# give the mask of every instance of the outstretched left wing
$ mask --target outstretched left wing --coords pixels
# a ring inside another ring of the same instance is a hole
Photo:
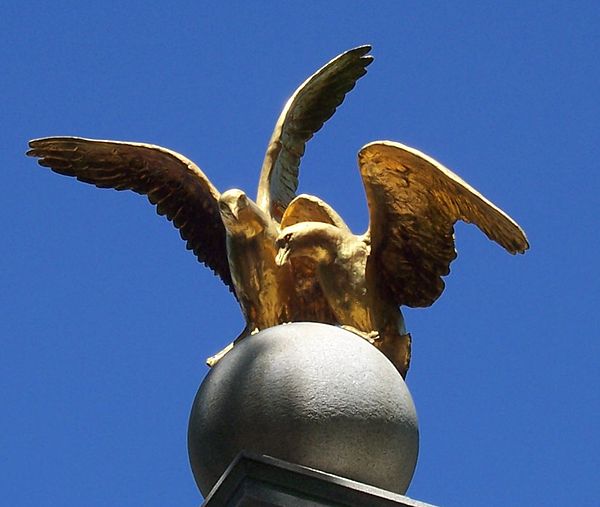
[[[306,143],[334,113],[336,109],[343,101],[347,93],[354,88],[356,81],[366,73],[366,68],[374,59],[368,54],[372,47],[365,45],[350,50],[333,59],[304,82],[295,92],[285,106],[277,122],[267,149],[260,176],[256,203],[275,220],[280,222],[286,208],[295,196],[298,185],[298,176],[300,160],[304,153]]]
[[[370,215],[371,258],[377,263],[381,279],[387,286],[397,304],[415,307],[430,306],[444,290],[443,276],[449,274],[450,264],[456,257],[453,226],[459,220],[477,225],[487,236],[513,254],[522,253],[529,247],[525,234],[515,221],[451,171],[418,150],[391,141],[377,141],[364,146],[358,154],[360,169],[366,191]]]
[[[147,196],[148,200],[155,205],[159,214],[164,215],[179,229],[181,237],[187,242],[187,248],[193,251],[199,260],[212,269],[234,293],[234,288],[227,260],[225,230],[219,214],[218,203],[219,193],[200,169],[192,162],[180,154],[155,145],[127,142],[96,140],[73,137],[50,137],[30,141],[27,155],[39,158],[38,163],[60,174],[74,177],[81,181],[102,188],[112,188],[116,190],[130,190]]]

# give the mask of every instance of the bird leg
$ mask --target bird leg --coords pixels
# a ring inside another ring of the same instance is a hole
[[[254,335],[259,332],[259,329],[257,328],[250,330],[250,325],[247,325],[244,329],[234,341],[228,345],[218,353],[206,359],[206,364],[211,368],[215,366],[219,360],[220,360],[242,339],[248,336]]]

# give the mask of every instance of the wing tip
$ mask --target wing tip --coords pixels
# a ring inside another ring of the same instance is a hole
[[[366,67],[367,67],[373,63],[374,59],[375,58],[371,55],[368,55],[361,57],[361,59],[360,59],[363,63],[364,72],[360,77],[366,73]]]
[[[512,255],[525,254],[530,248],[530,244],[525,232],[518,223],[504,212],[505,211],[500,210],[504,216],[509,222],[512,227],[511,232],[507,231],[503,241],[497,238],[493,238],[486,233],[491,240],[498,243],[507,251]]]
[[[349,50],[342,54],[356,54],[360,56],[364,56],[372,50],[372,45],[370,44],[365,44],[353,48]]]
[[[363,76],[366,72],[366,67],[372,64],[374,60],[374,56],[368,53],[372,50],[372,46],[370,44],[366,44],[349,50],[343,53],[338,57],[333,60],[336,60],[343,57],[347,58],[350,56],[357,57],[357,61],[361,64],[364,70],[357,79]]]
[[[43,147],[44,143],[50,139],[52,138],[45,137],[43,138],[35,138],[28,141],[27,145],[29,149],[24,153],[28,156],[36,156],[34,153],[35,149]]]
[[[526,253],[530,248],[530,244],[524,234],[522,240],[511,252],[513,255],[520,254],[522,255]]]
[[[35,138],[28,141],[28,146],[30,149],[26,151],[25,156],[39,157],[43,156],[42,152],[45,150],[51,150],[59,145],[61,149],[65,149],[65,143],[72,143],[73,145],[70,149],[77,151],[76,143],[83,142],[96,141],[92,139],[70,136],[48,136],[50,137]],[[40,153],[35,153],[37,149]]]

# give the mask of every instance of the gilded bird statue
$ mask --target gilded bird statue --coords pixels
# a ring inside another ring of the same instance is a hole
[[[522,253],[529,247],[525,234],[515,221],[448,169],[419,151],[395,142],[378,141],[365,145],[358,154],[360,171],[366,191],[370,220],[367,232],[357,236],[342,228],[323,223],[297,223],[282,230],[277,240],[278,251],[276,262],[281,265],[299,258],[308,258],[317,264],[318,280],[339,324],[369,340],[389,358],[404,378],[408,370],[411,356],[411,337],[406,332],[400,306],[429,307],[441,294],[444,288],[443,276],[449,274],[450,264],[455,258],[454,225],[459,220],[477,225],[487,236],[513,254]]]
[[[333,114],[371,62],[370,46],[360,46],[337,56],[302,83],[285,105],[269,142],[260,174],[256,203],[236,188],[220,194],[200,168],[184,156],[165,148],[142,143],[96,140],[73,137],[50,137],[30,141],[27,155],[39,158],[39,164],[59,173],[99,187],[133,191],[147,196],[150,202],[178,228],[181,236],[200,261],[213,270],[234,293],[240,305],[247,324],[238,339],[262,329],[293,320],[333,322],[333,315],[314,277],[314,267],[303,259],[281,267],[275,263],[275,242],[281,226],[291,225],[300,221],[323,220],[333,227],[343,223],[334,211],[319,199],[308,196],[295,196],[298,185],[299,164],[307,142]],[[213,365],[229,347],[207,361]]]

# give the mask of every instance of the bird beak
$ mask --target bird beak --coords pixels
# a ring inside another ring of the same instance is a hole
[[[290,251],[289,247],[286,245],[287,246],[280,247],[276,256],[276,257],[275,261],[278,266],[283,266],[287,261],[289,257]]]
[[[233,206],[228,208],[233,216],[235,217],[236,221],[239,221],[239,208],[237,204],[237,203]]]

